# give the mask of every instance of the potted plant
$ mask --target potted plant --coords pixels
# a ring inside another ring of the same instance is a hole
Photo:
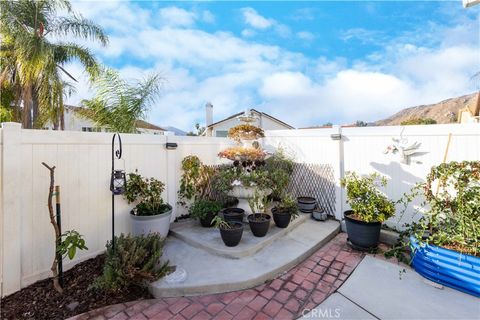
[[[297,198],[298,206],[300,211],[304,213],[312,213],[316,206],[316,199],[312,197],[302,196]]]
[[[387,196],[378,189],[380,186],[385,187],[387,183],[386,178],[375,173],[365,176],[360,176],[353,172],[347,172],[346,176],[341,179],[341,185],[346,188],[347,194],[347,202],[352,209],[344,212],[345,219],[348,238],[352,245],[360,249],[368,250],[377,247],[379,239],[382,222],[395,215],[395,206],[394,202],[388,199]]]
[[[230,207],[222,210],[222,213],[223,217],[226,221],[233,222],[243,222],[244,215],[245,211],[242,209],[240,208]]]
[[[295,219],[298,215],[298,208],[296,199],[292,195],[288,194],[275,206],[271,209],[274,221],[277,227],[282,228],[286,228],[289,224],[291,220]]]
[[[227,247],[233,247],[238,245],[242,237],[244,227],[243,223],[234,221],[227,221],[220,217],[221,216],[216,216],[212,221],[215,227],[219,229],[222,240]]]
[[[422,217],[419,221],[408,226],[404,234],[409,241],[412,267],[424,277],[441,284],[480,297],[480,177],[480,161],[448,162],[431,168],[425,182],[416,186],[407,200],[411,200],[418,195],[423,195],[425,200],[422,204]]]
[[[268,206],[269,201],[268,199],[268,195],[260,191],[255,191],[252,199],[249,200],[249,203],[251,210],[253,213],[247,216],[250,228],[254,236],[259,237],[264,237],[267,233],[269,229],[271,219],[270,215],[266,214],[265,211]]]
[[[199,219],[200,223],[203,227],[212,227],[212,221],[221,209],[221,205],[217,202],[213,200],[200,199],[195,201],[189,210],[190,216],[194,218]]]
[[[164,183],[154,178],[144,178],[136,172],[134,173],[129,173],[126,186],[126,190],[124,196],[129,204],[135,203],[135,208],[130,212],[130,216],[132,225],[132,234],[135,235],[147,234],[151,232],[158,232],[163,238],[168,235],[172,210],[171,206],[163,201],[162,196],[164,189]]]

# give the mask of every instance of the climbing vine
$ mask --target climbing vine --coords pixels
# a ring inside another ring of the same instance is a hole
[[[480,256],[480,161],[470,161],[454,162],[456,161],[433,167],[427,176],[425,183],[417,184],[409,194],[404,195],[405,202],[411,201],[418,196],[423,194],[425,201],[421,204],[424,211],[420,220],[405,226],[406,230],[402,233],[398,243],[388,255],[400,256],[408,244],[408,236],[413,235],[424,242],[469,254]]]

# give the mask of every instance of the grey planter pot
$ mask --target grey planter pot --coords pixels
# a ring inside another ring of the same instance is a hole
[[[131,233],[136,236],[139,235],[151,233],[159,233],[162,237],[166,237],[168,235],[172,210],[172,209],[164,213],[156,215],[148,216],[140,216],[134,215],[131,211],[130,215],[131,225]]]
[[[379,240],[381,228],[382,223],[378,222],[372,222],[368,223],[350,218],[349,215],[353,214],[353,211],[349,210],[344,212],[345,219],[348,239],[355,248],[361,250],[369,250],[377,248]]]

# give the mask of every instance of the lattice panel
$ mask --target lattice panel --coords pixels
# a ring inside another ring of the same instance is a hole
[[[294,166],[292,176],[289,184],[287,188],[288,191],[297,197],[300,196],[307,196],[316,198],[319,205],[330,215],[335,216],[335,188],[333,168],[329,165],[323,164],[315,164],[295,163]]]
[[[294,163],[291,179],[287,188],[287,191],[291,193],[296,197],[301,196],[307,196],[316,198],[319,205],[330,215],[335,216],[335,188],[333,168],[329,165],[323,164],[314,164]],[[213,198],[220,200],[221,197],[213,192],[210,185],[207,189],[207,193]],[[212,166],[215,169],[221,166],[217,165]]]

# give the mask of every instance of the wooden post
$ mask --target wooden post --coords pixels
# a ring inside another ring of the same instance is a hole
[[[54,259],[52,264],[51,269],[53,276],[53,282],[54,288],[60,293],[64,292],[59,282],[57,266],[58,261],[57,256],[58,240],[61,236],[60,230],[57,224],[54,213],[53,207],[53,203],[52,199],[54,194],[54,180],[55,166],[51,167],[42,161],[42,165],[46,167],[50,172],[50,182],[48,200],[48,207],[49,211],[50,221],[54,229],[55,235],[55,250]]]

